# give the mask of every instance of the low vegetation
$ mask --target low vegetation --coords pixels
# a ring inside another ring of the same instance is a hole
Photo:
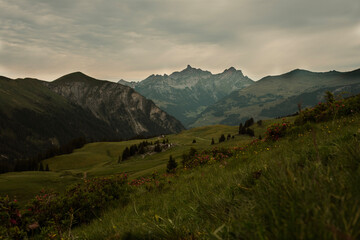
[[[40,234],[33,237],[50,238],[54,236],[71,239],[272,239],[358,239],[360,235],[360,190],[360,98],[358,97],[340,100],[329,100],[312,109],[303,110],[296,119],[285,119],[251,126],[257,136],[260,131],[266,131],[262,139],[252,138],[232,144],[232,138],[219,144],[209,145],[209,140],[217,136],[210,133],[204,141],[197,137],[196,146],[191,142],[198,133],[199,129],[194,129],[192,133],[186,140],[188,148],[181,148],[182,154],[174,157],[175,149],[159,153],[168,156],[161,166],[164,173],[171,166],[169,173],[164,174],[154,171],[146,176],[133,178],[127,184],[121,180],[121,190],[109,188],[110,195],[121,193],[117,199],[109,197],[110,204],[103,208],[96,209],[95,214],[85,215],[94,220],[86,225],[78,225],[87,220],[71,214],[83,207],[64,208],[65,217],[63,225],[44,224],[40,227],[39,217],[31,219],[23,232],[32,237],[30,225]],[[5,198],[1,218],[5,222],[1,233],[10,236],[15,232],[22,210],[18,210],[15,201]],[[80,196],[88,194],[85,178],[75,189],[82,188]],[[63,196],[72,199],[68,189]],[[175,159],[181,159],[181,164],[174,164]],[[335,108],[340,101],[342,110]],[[5,209],[13,209],[7,216]]]

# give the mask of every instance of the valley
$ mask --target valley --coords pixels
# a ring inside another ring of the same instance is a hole
[[[235,135],[236,138],[213,146],[222,147],[234,146],[251,141],[250,136],[237,136],[238,127],[234,127],[221,125],[198,128],[190,130],[186,130],[178,134],[164,136],[175,146],[164,152],[143,156],[135,156],[118,164],[118,160],[125,148],[143,141],[143,139],[118,142],[101,142],[88,144],[70,154],[57,156],[43,161],[44,165],[48,164],[51,172],[25,172],[9,173],[0,175],[1,182],[6,183],[0,185],[0,194],[7,194],[12,197],[16,196],[19,201],[23,203],[30,199],[43,188],[53,189],[57,191],[65,190],[65,186],[82,180],[85,172],[87,177],[104,176],[125,172],[129,174],[131,178],[141,177],[150,175],[156,171],[161,173],[165,171],[167,162],[171,154],[179,163],[183,153],[188,152],[191,147],[202,150],[212,147],[211,143],[212,137],[217,142],[221,134],[229,135],[227,134]],[[146,140],[150,142],[154,142],[163,138],[151,138]],[[195,139],[197,143],[191,143]],[[262,132],[259,128],[258,132]]]
[[[32,215],[47,218],[63,216],[66,225],[57,224],[49,225],[51,234],[69,239],[130,238],[141,239],[154,237],[162,239],[175,238],[251,238],[272,236],[276,238],[296,238],[300,235],[309,238],[329,239],[336,237],[339,231],[356,239],[359,235],[358,200],[360,141],[360,96],[337,100],[329,91],[325,97],[326,101],[312,108],[303,110],[300,115],[281,119],[264,120],[250,126],[256,137],[238,134],[239,127],[219,125],[196,128],[158,138],[146,139],[150,141],[168,139],[174,146],[166,151],[145,156],[135,156],[118,163],[118,157],[126,146],[141,143],[141,139],[121,142],[102,142],[88,144],[68,155],[63,155],[44,160],[50,166],[51,172],[30,172],[2,174],[1,183],[6,181],[12,190],[2,187],[1,191],[27,192],[21,204],[31,199],[30,192],[35,192],[44,187],[50,188],[41,192],[31,206],[31,213],[24,211],[24,216]],[[84,209],[71,216],[89,224],[75,224],[73,228],[66,228],[69,203],[82,205]],[[93,210],[87,210],[89,205],[77,201],[99,201],[98,193],[107,199],[106,206],[95,204]],[[178,166],[175,172],[165,173],[170,155],[176,159]],[[109,186],[117,187],[123,194],[111,199]],[[48,203],[57,204],[56,200],[64,209],[55,214]],[[183,166],[184,155],[193,147],[199,151],[194,155],[190,155]],[[67,184],[66,197],[55,195],[52,191],[64,191],[63,184]],[[223,134],[232,136],[220,143],[219,136]],[[337,231],[328,231],[329,224],[339,227]],[[36,206],[41,208],[45,215],[32,211]],[[112,176],[123,172],[115,182],[111,182]],[[83,219],[82,211],[94,220]],[[94,189],[92,184],[103,184],[103,189],[98,187]],[[348,227],[342,226],[344,220],[352,224]],[[42,237],[47,236],[48,232],[38,232]],[[211,144],[212,137],[216,142]],[[61,225],[63,230],[57,230]],[[73,190],[78,194],[72,195]]]

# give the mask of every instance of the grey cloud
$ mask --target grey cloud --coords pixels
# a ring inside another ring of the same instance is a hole
[[[120,78],[141,79],[153,73],[169,73],[184,67],[189,64],[216,72],[232,66],[242,69],[244,73],[256,79],[269,74],[277,73],[299,67],[307,67],[311,70],[329,70],[337,67],[342,70],[360,67],[359,41],[360,37],[360,2],[356,0],[302,0],[242,0],[204,1],[176,0],[172,1],[158,0],[151,1],[117,0],[61,0],[0,0],[0,75],[22,76],[26,75],[35,77],[50,76],[49,80],[73,70],[81,70],[100,78],[107,78],[115,80]]]

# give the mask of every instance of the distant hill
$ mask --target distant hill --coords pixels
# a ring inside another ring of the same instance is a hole
[[[85,138],[89,141],[128,139],[139,135],[146,136],[151,136],[178,132],[184,129],[181,123],[174,118],[158,108],[151,100],[147,100],[131,88],[115,83],[97,80],[80,73],[74,73],[62,77],[51,83],[29,78],[15,80],[0,76],[0,168],[4,162],[13,162],[17,159],[23,159],[30,158],[51,148],[65,144],[73,139],[81,137]]]
[[[360,93],[360,69],[349,72],[340,72],[334,71],[318,73],[297,69],[282,75],[265,77],[251,85],[243,89],[234,91],[230,94],[214,104],[205,109],[189,127],[217,124],[237,125],[250,117],[257,119],[264,119],[277,117],[295,113],[298,109],[298,103],[304,108],[314,105],[321,101],[325,91],[329,90],[339,94],[345,92],[344,96]]]
[[[211,105],[235,90],[238,90],[251,85],[253,81],[247,77],[240,71],[232,67],[219,74],[213,74],[210,72],[194,68],[188,65],[187,68],[179,72],[175,72],[169,75],[152,75],[140,82],[127,82],[120,79],[119,83],[132,87],[142,95],[154,101],[159,107],[175,117],[187,126],[196,119],[197,115]]]

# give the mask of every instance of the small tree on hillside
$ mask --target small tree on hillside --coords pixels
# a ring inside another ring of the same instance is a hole
[[[39,171],[44,171],[44,168],[42,162],[40,162],[39,167]]]
[[[215,144],[214,139],[215,138],[212,138],[211,145],[214,145]]]
[[[246,121],[244,125],[245,128],[247,128],[253,125],[254,124],[254,120],[255,119],[251,118],[247,120]]]
[[[226,139],[223,133],[219,139],[219,143],[224,142]]]
[[[126,147],[123,152],[122,157],[122,161],[123,161],[130,157],[130,151],[128,147]]]
[[[142,143],[140,143],[138,149],[139,154],[144,154],[145,152],[144,144]]]
[[[241,133],[242,135],[243,125],[241,122],[239,125],[239,136]]]
[[[169,160],[167,166],[167,173],[170,173],[175,172],[176,168],[177,168],[177,164],[175,160],[172,156],[173,155],[170,155]]]
[[[47,163],[46,166],[45,171],[51,171],[49,169],[49,165]]]
[[[157,152],[161,152],[162,151],[161,147],[159,143],[158,142],[155,146],[154,151]]]
[[[253,130],[249,128],[246,129],[246,134],[248,134],[248,135],[253,137],[254,135],[254,130]]]
[[[136,144],[132,145],[131,144],[130,151],[130,156],[132,156],[136,154],[138,150],[138,149]]]
[[[326,103],[330,104],[334,103],[335,99],[334,95],[330,91],[326,91],[325,94],[325,98],[324,96]]]

